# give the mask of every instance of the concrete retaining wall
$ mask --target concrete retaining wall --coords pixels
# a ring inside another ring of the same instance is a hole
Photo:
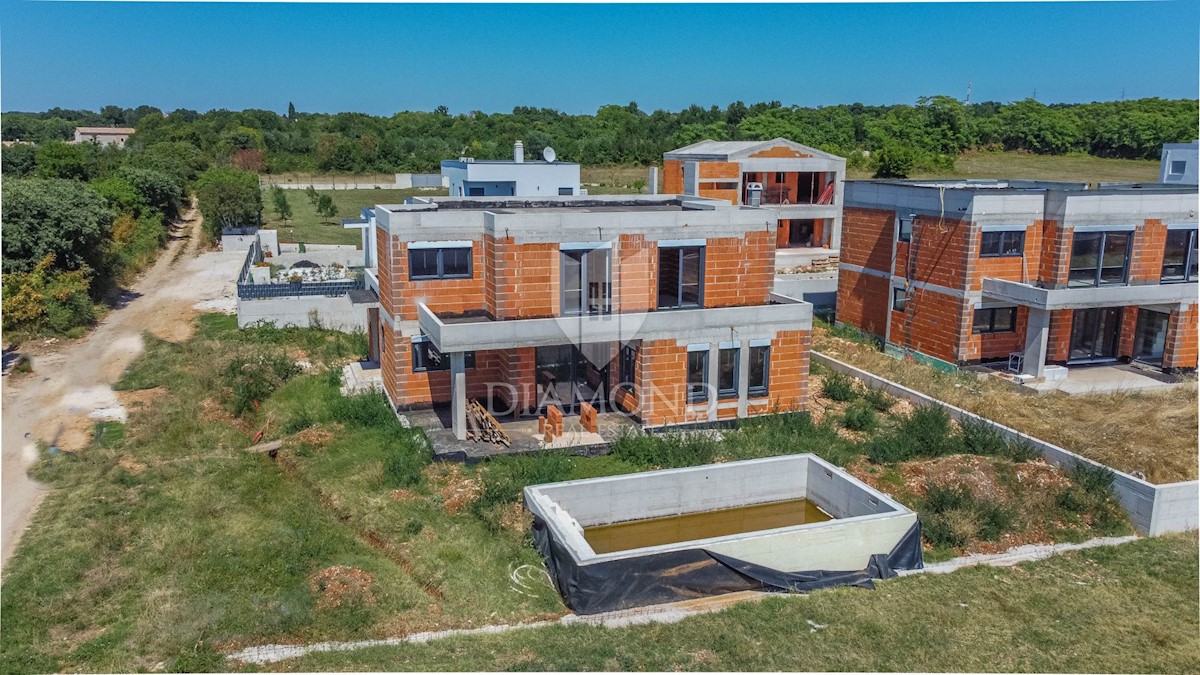
[[[311,327],[313,314],[323,327],[350,333],[365,331],[367,312],[363,307],[353,305],[347,295],[335,297],[321,296],[267,298],[263,299],[238,299],[238,327],[242,328],[263,321],[282,327],[290,326]]]
[[[1041,452],[1048,462],[1064,468],[1069,468],[1079,463],[1106,468],[1114,473],[1113,489],[1119,501],[1128,513],[1135,528],[1144,535],[1153,536],[1166,533],[1194,530],[1200,525],[1200,481],[1193,481],[1156,485],[1026,434],[1019,431],[885,379],[813,350],[811,354],[812,362],[852,376],[875,388],[917,404],[942,406],[954,419],[968,419],[988,424],[1012,441],[1026,443]]]

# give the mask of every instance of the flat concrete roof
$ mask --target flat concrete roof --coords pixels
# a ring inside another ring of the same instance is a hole
[[[695,204],[699,208],[709,210],[720,208],[741,208],[727,201],[687,195],[590,195],[586,196],[506,197],[496,196],[474,197],[440,197],[418,198],[407,204],[381,204],[376,207],[394,213],[428,210],[447,211],[485,211],[498,214],[509,214],[533,212],[542,213],[569,213],[675,211],[697,210],[686,205]]]
[[[910,188],[937,190],[951,190],[967,192],[992,192],[996,191],[1031,192],[1056,190],[1071,193],[1085,193],[1090,195],[1127,194],[1135,192],[1151,192],[1163,194],[1176,194],[1197,193],[1197,186],[1157,183],[1091,183],[1039,180],[1012,179],[879,179],[877,180],[858,180],[846,181],[847,186],[858,185],[892,185]]]
[[[472,159],[468,161],[464,160],[441,160],[441,166],[452,166],[456,168],[464,168],[473,164],[481,164],[500,165],[505,164],[515,166],[529,165],[546,166],[579,166],[579,163],[559,161],[549,162],[542,160],[526,160],[519,162],[512,159],[488,160]]]

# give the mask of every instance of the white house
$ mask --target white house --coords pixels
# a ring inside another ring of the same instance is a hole
[[[74,134],[74,143],[89,142],[94,142],[100,145],[115,145],[122,148],[130,136],[135,132],[135,128],[123,127],[76,127]]]
[[[1164,144],[1162,152],[1160,167],[1160,183],[1167,183],[1193,185],[1200,184],[1200,171],[1198,159],[1200,152],[1200,141],[1194,141],[1190,143],[1178,143]]]
[[[512,160],[480,160],[464,157],[457,160],[445,160],[441,162],[442,177],[447,180],[451,197],[496,196],[534,197],[541,196],[571,196],[580,195],[580,167],[577,163],[543,160],[525,161],[523,142],[517,140],[514,145],[514,155]]]

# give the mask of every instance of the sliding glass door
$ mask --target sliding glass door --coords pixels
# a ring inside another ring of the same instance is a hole
[[[1074,310],[1073,317],[1069,357],[1070,362],[1082,363],[1115,360],[1121,320],[1121,307]]]

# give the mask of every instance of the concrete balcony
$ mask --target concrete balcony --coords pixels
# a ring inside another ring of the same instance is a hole
[[[668,310],[600,315],[564,316],[538,319],[492,320],[487,317],[439,317],[423,303],[418,303],[418,318],[420,329],[442,353],[588,343],[667,339],[705,341],[738,339],[777,331],[812,330],[812,304],[781,295],[771,294],[771,304],[752,306]]]
[[[1197,282],[1141,285],[1121,285],[1052,289],[1042,288],[1031,284],[992,278],[984,278],[982,284],[982,293],[985,300],[1020,305],[1047,310],[1076,309],[1136,305],[1176,304],[1197,299],[1198,287]]]

